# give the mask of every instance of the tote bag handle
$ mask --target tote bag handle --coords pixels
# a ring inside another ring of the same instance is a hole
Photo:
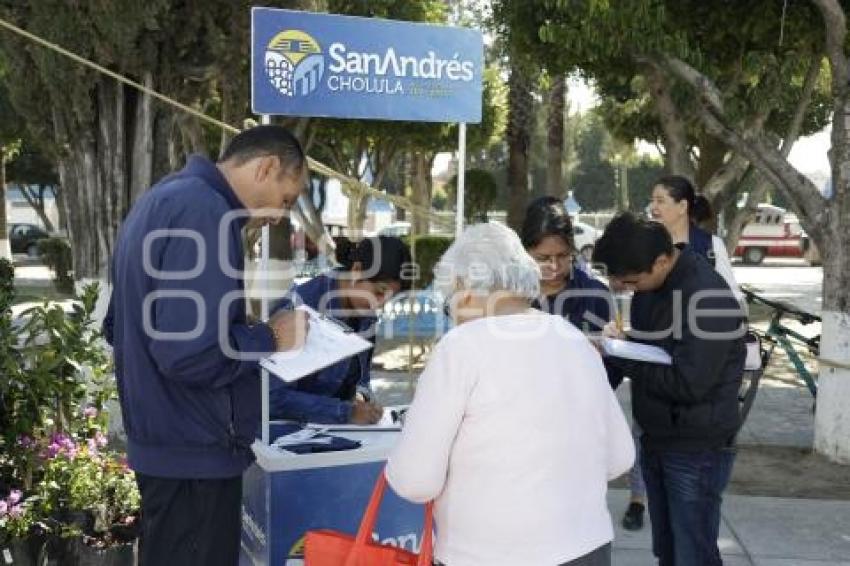
[[[385,472],[383,469],[377,480],[359,527],[353,548],[346,561],[346,566],[359,566],[359,558],[370,541],[376,523],[378,512],[387,484]],[[425,507],[424,531],[422,535],[422,542],[416,566],[431,566],[433,555],[433,502],[428,502]]]

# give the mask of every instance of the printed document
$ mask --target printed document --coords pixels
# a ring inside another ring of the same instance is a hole
[[[372,343],[363,338],[340,322],[322,314],[305,305],[300,305],[296,310],[307,311],[309,319],[309,327],[304,346],[298,350],[276,353],[262,360],[259,364],[271,373],[287,382],[293,382],[344,359],[358,354],[372,347]]]

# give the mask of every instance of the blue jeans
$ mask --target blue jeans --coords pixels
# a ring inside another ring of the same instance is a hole
[[[635,461],[629,472],[628,479],[628,483],[632,500],[646,500],[646,486],[643,479],[641,460],[642,447],[641,438],[643,432],[637,421],[633,421],[631,430],[635,445]]]
[[[692,452],[656,451],[643,450],[641,463],[648,496],[648,507],[652,528],[653,552],[660,566],[723,566],[717,543],[719,532],[722,493],[728,484],[735,457],[734,449],[721,449]]]

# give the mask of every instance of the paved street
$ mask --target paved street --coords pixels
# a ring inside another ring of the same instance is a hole
[[[735,264],[733,268],[736,279],[739,285],[748,285],[757,289],[757,293],[769,299],[778,299],[789,302],[810,312],[819,313],[821,309],[821,289],[823,277],[822,267],[810,267],[804,260],[769,258],[762,265],[753,267]]]

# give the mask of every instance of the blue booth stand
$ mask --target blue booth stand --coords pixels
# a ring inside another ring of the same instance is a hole
[[[257,461],[243,475],[242,525],[240,566],[257,565],[294,566],[303,565],[303,538],[307,530],[330,529],[355,534],[378,475],[383,469],[388,455],[399,435],[398,430],[348,430],[329,433],[361,442],[361,448],[335,452],[296,454],[257,441],[253,446]],[[383,500],[373,539],[418,552],[423,524],[424,506],[412,504],[401,499],[388,488]],[[272,438],[276,427],[271,424]]]

